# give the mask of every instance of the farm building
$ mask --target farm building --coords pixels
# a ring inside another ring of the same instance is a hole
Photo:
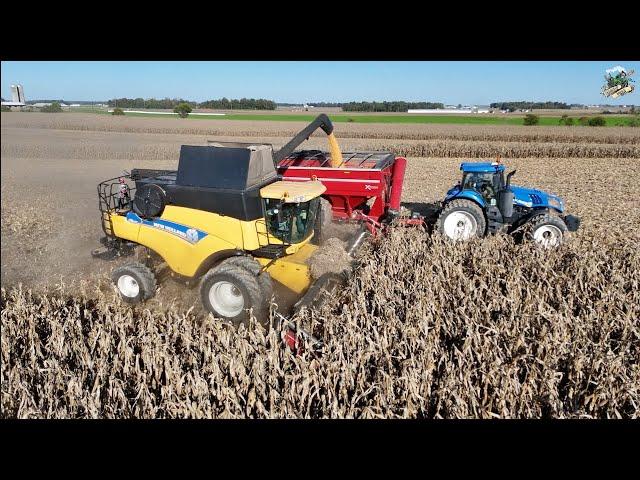
[[[482,108],[473,106],[475,107],[459,108],[430,109],[409,109],[407,113],[414,114],[463,114],[484,113],[488,113],[491,111],[487,108]]]

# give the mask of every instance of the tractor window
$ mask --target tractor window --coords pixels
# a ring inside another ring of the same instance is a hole
[[[294,244],[303,241],[312,231],[315,221],[316,214],[319,202],[318,197],[308,202],[294,203],[282,203],[278,200],[274,199],[264,199],[265,207],[266,221],[269,233],[286,243]]]
[[[493,173],[479,173],[473,172],[466,174],[463,180],[462,188],[473,190],[481,194],[486,199],[495,198],[496,194],[500,187],[499,184],[499,176]]]

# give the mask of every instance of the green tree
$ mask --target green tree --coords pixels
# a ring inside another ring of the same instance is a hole
[[[58,113],[63,111],[59,102],[54,102],[49,105],[46,106],[41,109],[42,112],[53,113]]]
[[[113,109],[112,114],[112,115],[116,115],[120,116],[121,115],[125,115],[125,113],[122,108],[117,107]]]
[[[524,125],[530,126],[533,125],[537,125],[539,122],[539,118],[537,115],[533,114],[527,114],[524,118],[524,122],[523,120]]]
[[[588,125],[591,126],[605,126],[606,122],[605,118],[600,116],[597,116],[590,119],[589,118]]]
[[[5,105],[1,106],[1,111],[3,112],[7,112],[11,111],[10,107]]]
[[[188,114],[192,112],[192,107],[187,103],[183,102],[175,106],[173,110],[175,114],[176,113],[182,118],[187,118]]]
[[[562,125],[570,126],[574,124],[574,120],[566,114],[563,114],[559,121],[559,124]]]

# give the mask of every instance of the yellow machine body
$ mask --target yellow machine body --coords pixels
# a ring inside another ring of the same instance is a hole
[[[115,236],[147,247],[159,255],[174,272],[189,278],[205,273],[202,267],[210,268],[212,261],[218,261],[238,252],[250,252],[269,245],[284,243],[268,233],[264,218],[246,221],[206,211],[171,205],[167,205],[159,218],[144,219],[131,211],[124,213],[112,212],[108,214],[109,227]],[[313,235],[312,231],[303,241],[286,247],[284,256],[275,260],[255,256],[256,260],[263,266],[269,265],[266,271],[277,281],[297,294],[304,294],[312,282],[307,261],[317,248],[309,243]],[[280,181],[263,188],[260,195],[264,198],[278,198],[286,202],[301,202],[308,201],[322,194],[326,188],[319,182],[284,182]]]

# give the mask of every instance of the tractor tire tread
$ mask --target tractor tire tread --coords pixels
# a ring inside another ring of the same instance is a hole
[[[477,223],[477,237],[485,237],[487,224],[483,210],[478,204],[473,201],[466,199],[456,199],[447,203],[439,215],[436,224],[436,231],[444,235],[444,220],[452,210],[465,210],[472,214],[475,218]]]
[[[557,227],[561,230],[563,238],[568,232],[568,228],[566,224],[560,216],[548,212],[538,215],[537,215],[527,222],[530,227],[527,232],[526,235],[527,240],[533,241],[533,236],[535,231],[538,227],[542,225],[549,224],[553,225]]]

